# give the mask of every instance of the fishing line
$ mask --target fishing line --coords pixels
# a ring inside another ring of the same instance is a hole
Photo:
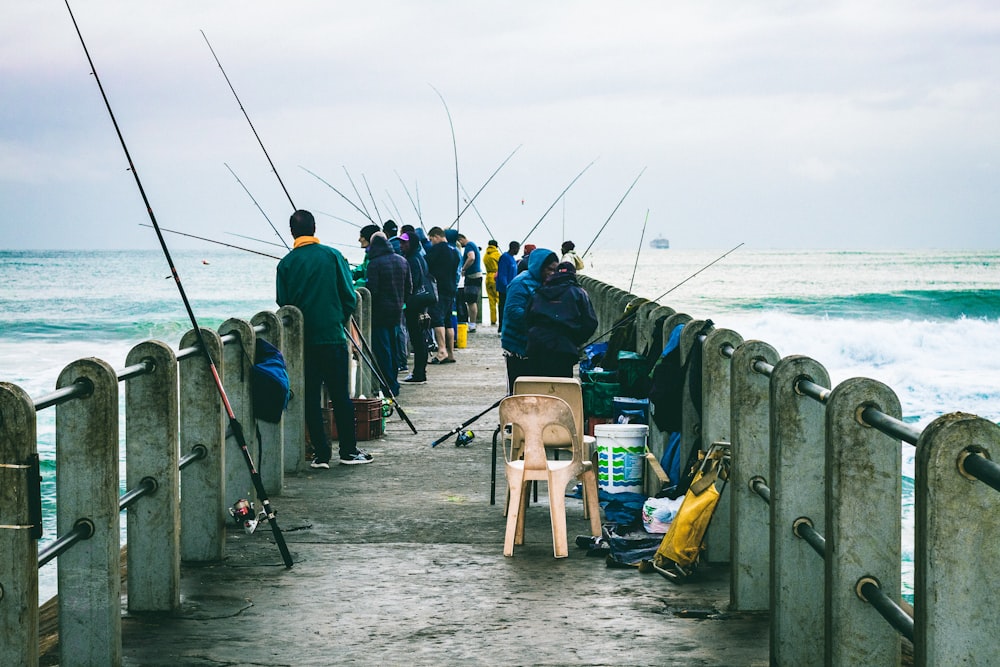
[[[187,233],[171,229],[140,223],[139,226],[152,228],[158,231],[167,232],[216,244],[275,259],[280,260],[281,258],[277,256],[247,248]]]
[[[662,294],[651,300],[653,302],[657,302],[664,297],[727,256],[745,244],[746,243],[742,242],[734,247],[672,287]],[[636,310],[624,316],[610,329],[595,337],[584,346],[588,345],[600,340],[604,337],[621,327],[629,324],[636,316],[639,311]]]
[[[581,255],[581,259],[585,258],[588,252],[597,240],[608,224],[615,213],[636,184],[647,168],[643,167],[639,174],[626,191],[605,222],[597,233],[594,238]]]
[[[295,205],[264,145],[251,120],[234,88],[219,59],[203,30],[200,30],[201,33],[226,81],[247,121],[250,126],[276,177],[288,200],[292,206],[293,210],[298,210]]]
[[[404,223],[403,218],[388,189],[386,189],[385,192],[395,212],[401,228]]]
[[[192,325],[199,347],[203,353],[229,421],[229,427],[242,453],[253,484],[263,508],[263,514],[271,527],[274,538],[286,567],[292,567],[293,561],[264,488],[261,477],[254,464],[245,439],[243,428],[236,417],[204,338],[150,204],[113,111],[68,0],[64,0],[73,24],[114,127],[135,182],[148,214]]]
[[[326,216],[345,223],[360,229],[363,226],[349,220],[334,215],[326,212],[316,210],[312,212],[322,215]],[[339,244],[342,245],[348,245],[346,244]]]
[[[522,247],[530,236],[559,201],[572,186],[596,161],[596,159],[588,164],[566,187],[549,207],[526,235],[520,244]]]
[[[417,215],[421,228],[426,231],[422,218],[421,212],[417,203],[411,195],[405,183],[397,171],[393,170],[408,197],[413,208]]]
[[[649,215],[649,208],[647,210],[642,230],[640,237],[639,246],[637,253],[632,275],[628,291],[630,294],[632,289],[639,259],[640,256]]]
[[[380,221],[384,220],[381,215],[379,211],[364,173],[362,171],[362,178],[369,196],[373,203],[373,207]]]
[[[483,217],[476,206],[470,203],[472,207],[478,218],[479,218],[491,239],[495,239],[496,238],[492,232],[489,228]],[[467,198],[468,194],[463,185],[462,187],[463,194],[464,192]]]

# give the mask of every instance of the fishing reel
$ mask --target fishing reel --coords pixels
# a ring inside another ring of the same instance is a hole
[[[457,447],[468,447],[474,439],[476,434],[471,430],[462,430],[458,435],[455,445]]]
[[[267,518],[263,511],[259,515],[255,515],[254,510],[253,503],[246,499],[238,499],[229,510],[237,526],[242,526],[247,534],[252,534],[256,529],[259,523]]]

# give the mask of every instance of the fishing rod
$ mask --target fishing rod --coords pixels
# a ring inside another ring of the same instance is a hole
[[[319,180],[326,185],[353,207],[373,224],[375,223],[367,211],[359,207],[350,199],[327,181],[314,172],[303,166],[299,165],[301,169],[302,169]]]
[[[503,397],[481,412],[472,417],[431,443],[432,448],[443,442],[453,435],[457,434],[463,430],[469,425],[477,420],[492,410],[498,407],[499,405],[507,396]]]
[[[244,190],[267,221],[268,223],[277,235],[278,232],[274,225],[260,205],[234,171],[227,163],[223,163]],[[287,244],[284,244],[286,249],[288,249]],[[284,187],[283,183],[281,187]]]
[[[386,379],[373,361],[374,353],[362,332],[359,324],[352,313],[351,320],[353,330],[362,342],[364,350],[353,337],[347,326],[343,327],[345,334],[354,346],[360,357],[365,363],[379,384],[382,391],[401,418],[411,430],[414,435],[418,433],[416,428],[396,399],[396,395],[391,389]]]
[[[275,166],[241,101],[212,46],[203,30],[200,30],[202,35],[233,94],[239,106],[252,130],[270,165],[270,166],[293,209],[297,209],[285,185],[277,171]]]
[[[344,171],[363,208],[366,216],[375,224],[381,225],[381,217],[378,223],[375,222],[367,212],[367,208],[361,195],[350,174],[345,165],[341,165]]]
[[[279,247],[283,247],[287,249],[287,247],[279,243],[272,242],[262,239],[232,232],[224,232],[227,234],[254,241],[268,245]]]
[[[453,145],[454,160],[455,166],[456,196],[456,219],[453,225],[457,225],[463,211],[460,210],[460,193],[459,174],[457,150],[457,145],[452,117],[446,101],[440,91],[432,85],[428,84],[432,89],[437,94],[445,108],[450,127]],[[449,224],[449,229],[452,227]]]
[[[384,220],[383,219],[372,194],[371,190],[364,173],[362,171],[362,178],[365,185],[370,198],[373,204],[373,207],[380,221]]]
[[[483,217],[476,206],[472,203],[472,207],[477,216],[492,239],[496,238],[492,232],[489,228]],[[468,194],[463,185],[462,187],[463,194],[464,192],[467,198]]]
[[[581,259],[585,258],[588,251],[589,251],[612,218],[615,213],[636,184],[645,171],[646,167],[643,168],[635,179],[626,191],[605,222],[597,233],[592,241],[584,251],[581,256]]]
[[[742,242],[737,245],[714,260],[672,287],[651,301],[656,303],[667,295],[724,258],[745,244],[746,243]],[[585,346],[597,341],[621,327],[629,324],[636,316],[639,311],[636,310],[624,316],[610,329],[595,337],[589,342]]]
[[[409,199],[412,206],[417,215],[421,228],[426,229],[423,223],[421,211],[411,195],[405,183],[397,171],[394,170],[395,173]]]
[[[634,282],[635,275],[639,259],[640,256],[649,215],[649,208],[647,210],[640,238],[639,245],[635,262],[628,292],[631,293]]]
[[[316,210],[314,212],[334,219],[345,223],[357,228],[362,228],[362,226],[352,221],[321,211]],[[346,243],[342,245],[347,245]]]
[[[572,186],[596,161],[596,159],[588,164],[566,187],[554,201],[526,235],[520,244],[522,247],[530,236],[540,224],[552,209]]]
[[[269,524],[285,565],[289,569],[293,564],[292,558],[277,522],[275,513],[271,506],[260,475],[255,466],[247,445],[242,425],[237,419],[207,345],[167,246],[166,242],[161,232],[122,133],[112,109],[68,0],[64,1],[76,31],[114,127],[135,182],[148,214],[192,325],[199,346],[207,363],[220,398],[225,408],[231,433],[239,446],[250,475],[252,482],[263,508],[262,516]]]
[[[522,146],[523,144],[515,148],[501,163],[468,202],[464,208],[460,212],[458,217],[449,225],[447,229],[451,228],[458,222],[460,215],[464,213],[467,208],[472,205],[474,201],[496,175]],[[417,202],[419,203],[419,192]]]
[[[388,189],[386,189],[385,192],[394,210],[398,219],[398,220],[401,227],[404,223],[403,219],[397,205],[395,203]],[[383,204],[385,203],[383,200]]]
[[[277,256],[251,249],[199,236],[171,229],[140,223],[139,226],[152,228],[160,232],[167,232],[212,243],[267,257],[278,260],[282,258]]]

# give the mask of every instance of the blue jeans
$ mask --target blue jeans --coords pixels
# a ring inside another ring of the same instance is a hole
[[[316,461],[329,461],[331,457],[331,447],[324,428],[321,409],[321,388],[325,383],[333,407],[339,441],[339,454],[342,459],[358,452],[355,431],[354,407],[351,400],[349,386],[349,358],[346,342],[341,344],[305,345],[304,350],[305,418]]]
[[[385,327],[372,325],[372,348],[378,368],[394,396],[399,394],[400,388],[397,378],[398,366],[395,360],[395,354],[396,342],[399,329],[398,325]]]

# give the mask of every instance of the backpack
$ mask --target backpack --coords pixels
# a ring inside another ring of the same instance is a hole
[[[290,386],[286,366],[280,350],[263,339],[257,338],[251,377],[254,413],[257,419],[271,423],[279,423],[290,398]]]

